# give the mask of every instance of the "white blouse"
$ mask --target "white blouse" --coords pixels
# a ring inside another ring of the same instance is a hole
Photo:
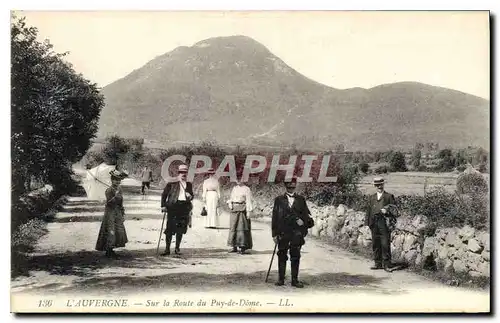
[[[206,179],[203,183],[203,190],[202,197],[205,202],[206,198],[206,195],[208,191],[216,191],[218,199],[220,199],[221,195],[220,191],[220,187],[218,179],[214,177],[213,177]]]
[[[231,193],[230,198],[228,201],[229,205],[232,202],[246,202],[246,211],[249,212],[253,211],[253,202],[252,195],[251,191],[249,187],[245,185],[237,185],[232,189]]]

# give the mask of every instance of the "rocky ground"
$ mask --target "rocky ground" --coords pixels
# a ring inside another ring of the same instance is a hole
[[[226,243],[228,232],[229,214],[222,212],[220,229],[206,229],[203,224],[204,218],[199,215],[202,203],[196,199],[194,204],[193,223],[182,243],[183,256],[155,257],[162,217],[159,208],[160,192],[152,189],[146,200],[140,194],[138,184],[130,180],[125,188],[126,226],[129,242],[125,248],[117,250],[122,258],[115,260],[107,259],[103,254],[94,250],[103,210],[103,204],[90,201],[83,197],[72,197],[65,207],[47,227],[48,233],[38,243],[25,266],[25,275],[14,278],[11,284],[12,295],[84,295],[88,294],[109,295],[151,295],[194,292],[204,295],[235,292],[254,297],[261,295],[277,295],[304,298],[322,295],[322,310],[333,311],[474,311],[489,311],[489,292],[442,285],[418,275],[404,271],[388,272],[370,270],[371,261],[310,237],[303,248],[300,279],[307,285],[301,290],[292,288],[288,283],[282,287],[272,285],[277,278],[275,262],[268,283],[264,282],[274,246],[272,241],[268,222],[254,220],[252,224],[254,247],[247,255],[230,254]]]

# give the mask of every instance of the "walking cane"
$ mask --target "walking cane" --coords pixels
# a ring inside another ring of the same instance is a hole
[[[159,253],[159,249],[160,245],[163,228],[165,220],[166,212],[163,213],[163,218],[160,232],[159,237],[159,238],[157,246],[156,256],[158,257]]]
[[[272,257],[270,262],[269,269],[268,269],[265,281],[265,283],[267,283],[270,272],[272,265],[274,257],[275,257],[276,251],[278,245],[276,242],[275,245]]]

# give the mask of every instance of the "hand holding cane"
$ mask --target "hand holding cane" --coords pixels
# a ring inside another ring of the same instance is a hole
[[[275,241],[275,244],[273,253],[268,270],[266,275],[265,282],[266,283],[267,283],[270,272],[272,266],[273,260],[275,256],[278,244],[278,241]]]
[[[164,211],[163,214],[163,218],[161,226],[161,228],[158,241],[156,254],[157,258],[159,254],[159,250],[161,239],[162,234],[163,232],[163,228],[165,220],[166,215],[166,211]]]

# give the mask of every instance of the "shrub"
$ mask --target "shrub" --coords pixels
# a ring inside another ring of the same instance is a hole
[[[361,199],[363,199],[363,194],[356,188],[360,178],[358,167],[352,164],[347,164],[342,166],[338,175],[337,183],[318,183],[314,182],[305,184],[304,196],[320,206],[325,205],[336,205],[343,204],[352,207]]]
[[[377,167],[374,171],[375,174],[384,174],[388,172],[388,167],[386,166],[381,166]]]
[[[365,162],[359,164],[359,170],[364,173],[368,173],[369,169],[369,164]]]
[[[474,195],[462,195],[454,193],[447,193],[443,187],[437,187],[427,193],[423,196],[410,195],[400,196],[396,198],[399,207],[402,213],[410,216],[425,215],[436,228],[449,227],[459,227],[468,224],[478,229],[483,230],[489,227],[489,207],[488,196],[485,194],[474,193]]]
[[[472,173],[468,174],[462,174],[458,177],[456,185],[458,194],[462,194],[483,193],[488,193],[489,189],[488,184],[483,175],[479,173]]]
[[[484,173],[488,173],[489,171],[487,165],[485,163],[481,163],[480,165],[479,163],[478,170],[479,172]]]
[[[421,165],[417,167],[416,170],[420,172],[424,172],[428,171],[428,167],[425,165]]]
[[[85,155],[83,159],[83,163],[89,168],[93,168],[99,165],[105,161],[103,149],[100,149],[96,151],[90,151]]]
[[[12,249],[22,251],[28,252],[32,250],[35,244],[39,238],[46,234],[46,222],[41,219],[32,219],[29,221],[19,226],[16,231],[13,232],[11,240],[11,245]]]
[[[401,171],[403,172],[407,171],[407,167],[405,161],[405,157],[403,153],[401,152],[395,152],[391,155],[390,159],[390,163],[391,171],[397,172]]]

